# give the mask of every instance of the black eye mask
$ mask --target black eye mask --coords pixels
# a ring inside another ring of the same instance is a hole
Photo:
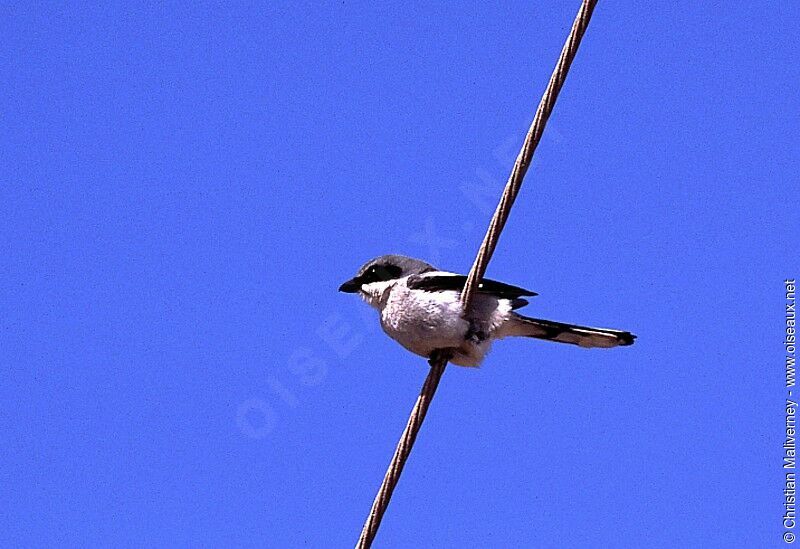
[[[360,278],[362,284],[367,284],[372,282],[392,280],[398,278],[402,274],[402,270],[400,267],[393,265],[374,265],[367,270]]]

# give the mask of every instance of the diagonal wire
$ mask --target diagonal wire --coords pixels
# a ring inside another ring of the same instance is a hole
[[[462,310],[467,313],[480,281],[483,277],[509,215],[533,156],[589,22],[597,0],[583,0],[565,44],[538,107],[531,126],[516,160],[498,205],[468,276],[461,296]],[[355,549],[370,548],[428,409],[450,356],[445,350],[433,354],[430,360],[430,370],[421,390],[372,506]]]
[[[469,274],[461,298],[463,310],[467,312],[478,283],[482,279],[521,186],[555,103],[589,22],[597,0],[584,0],[578,13],[538,107],[533,121],[527,134],[521,150],[517,157],[501,198]]]
[[[393,456],[363,528],[356,549],[365,549],[370,548],[399,478],[434,395],[449,358],[446,354],[442,353],[430,359],[430,369]]]

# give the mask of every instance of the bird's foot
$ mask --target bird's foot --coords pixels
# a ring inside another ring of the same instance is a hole
[[[435,349],[430,355],[428,361],[430,366],[433,366],[442,362],[446,362],[450,360],[455,355],[456,350],[452,348]]]
[[[465,340],[472,343],[477,345],[483,342],[488,339],[489,335],[480,326],[473,322],[470,322],[469,328],[465,336]]]

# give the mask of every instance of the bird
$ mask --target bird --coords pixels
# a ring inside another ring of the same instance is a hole
[[[341,284],[338,291],[357,294],[380,313],[380,322],[385,333],[409,351],[432,361],[444,351],[452,364],[467,367],[479,367],[494,340],[515,336],[547,340],[575,345],[586,348],[607,348],[632,345],[636,336],[627,331],[583,326],[523,316],[515,311],[529,303],[525,298],[539,295],[520,287],[487,279],[481,279],[466,316],[459,299],[467,278],[460,274],[440,270],[421,260],[397,254],[388,254],[372,259],[360,267],[354,277]]]

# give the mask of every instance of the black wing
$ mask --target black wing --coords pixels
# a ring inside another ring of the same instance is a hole
[[[414,289],[434,292],[439,291],[462,291],[466,282],[467,277],[464,275],[450,274],[443,274],[439,275],[430,275],[414,276],[410,277],[407,283],[409,288]],[[490,294],[496,297],[513,300],[525,296],[534,296],[539,295],[534,292],[515,286],[487,279],[482,279],[478,287],[478,293]]]

